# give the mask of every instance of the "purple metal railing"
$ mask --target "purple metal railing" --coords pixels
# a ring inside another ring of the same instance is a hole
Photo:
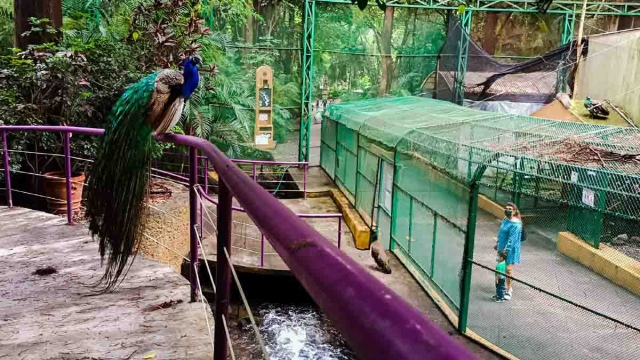
[[[12,208],[11,180],[10,177],[9,158],[7,140],[7,132],[4,130],[0,130],[2,134],[3,144],[3,163],[5,175],[5,183],[6,193],[7,205]]]
[[[214,360],[226,360],[227,342],[221,320],[228,315],[230,280],[229,267],[223,250],[231,251],[232,200],[234,196],[300,282],[361,359],[465,359],[474,358],[472,354],[432,323],[421,313],[383,284],[347,255],[331,244],[318,232],[283,205],[242,171],[217,148],[206,140],[188,136],[171,134],[160,136],[157,140],[191,147],[190,155],[199,150],[205,155],[220,177],[220,200],[218,206],[218,263],[221,267],[216,276],[215,346]],[[40,131],[102,135],[105,130],[73,127],[41,126],[0,126],[3,142],[5,170],[9,168],[7,151],[6,132],[21,131]],[[197,199],[190,195],[190,228],[195,230],[197,223]],[[197,233],[191,231],[191,259],[197,259],[198,244]],[[191,171],[190,192],[195,194],[197,171]],[[10,176],[5,176],[5,185],[10,199]],[[192,169],[196,169],[197,156],[190,156]],[[192,261],[192,275],[198,270]],[[70,151],[65,149],[65,156],[69,158]],[[69,148],[69,142],[65,140],[65,148]]]
[[[307,182],[308,162],[274,161],[257,160],[237,159],[231,159],[231,161],[237,164],[251,164],[251,175],[253,180],[259,183],[283,183],[288,181],[259,181],[257,177],[258,175],[257,166],[259,165],[276,166],[303,167],[303,177],[302,188],[303,196],[306,200],[307,194]],[[197,158],[203,160],[205,172],[200,176],[204,178],[205,184],[205,190],[208,190],[208,164],[209,160],[204,156],[201,155]],[[163,152],[164,155],[183,157],[187,157],[189,155],[172,152]],[[173,173],[177,175],[187,175],[182,173]],[[154,167],[158,168],[158,164]],[[299,182],[293,181],[295,183]]]
[[[342,221],[343,215],[340,213],[312,214],[296,213],[297,216],[302,219],[308,218],[321,219],[328,219],[333,218],[337,219],[337,246],[340,250],[341,246],[342,230]],[[202,198],[215,205],[218,205],[218,200],[206,194],[202,188],[198,186],[198,190]],[[261,233],[260,267],[264,267],[264,258],[265,254],[264,247],[264,234]],[[246,212],[242,207],[232,206],[232,211],[236,211],[246,213]],[[202,217],[201,219],[201,227],[202,225]],[[201,209],[201,216],[202,214],[202,207]],[[202,234],[202,229],[200,233]]]

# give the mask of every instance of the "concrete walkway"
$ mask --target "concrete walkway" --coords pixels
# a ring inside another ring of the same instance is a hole
[[[272,151],[275,161],[298,161],[299,143],[299,131],[292,131],[287,139],[277,144],[275,149]],[[320,162],[321,128],[321,124],[312,124],[311,129],[311,136],[309,160],[309,166],[318,166]]]
[[[65,218],[27,209],[0,207],[0,359],[68,360],[77,359],[142,359],[146,356],[156,355],[152,359],[212,359],[212,351],[201,303],[189,303],[189,282],[166,265],[138,257],[123,283],[112,293],[96,294],[90,285],[95,283],[102,275],[97,243],[91,240],[85,226],[67,226]],[[46,266],[53,266],[58,272],[43,276],[36,275],[33,271]]]
[[[469,329],[522,359],[587,359],[640,358],[640,332],[632,330],[545,294],[523,284],[513,283],[513,300],[503,303],[495,303],[491,298],[495,291],[492,272],[474,265],[470,306]],[[555,238],[533,225],[527,229],[528,239],[522,246],[521,264],[516,266],[514,276],[535,286],[640,329],[640,298],[556,251]],[[501,220],[481,211],[478,220],[477,233],[475,239],[475,261],[491,268],[495,268],[495,252],[493,248]]]

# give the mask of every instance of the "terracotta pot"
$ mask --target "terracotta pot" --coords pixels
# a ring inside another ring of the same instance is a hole
[[[60,200],[47,199],[49,208],[50,211],[55,214],[65,214],[67,211],[67,194],[65,172],[63,171],[55,171],[53,172],[48,172],[44,174],[44,190],[45,196]],[[85,177],[85,173],[73,173],[71,178],[72,200],[72,210],[78,210],[81,204],[83,188]]]

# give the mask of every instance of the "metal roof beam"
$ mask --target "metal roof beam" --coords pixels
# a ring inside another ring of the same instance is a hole
[[[466,6],[466,10],[479,11],[511,12],[530,13],[536,13],[540,12],[535,8],[535,0],[475,0]],[[593,15],[640,16],[640,2],[626,3],[620,3],[608,1],[602,2],[592,0],[588,0],[586,14]],[[396,7],[433,9],[448,10],[457,10],[459,5],[454,5],[448,0],[389,0],[386,5]],[[564,14],[572,12],[579,13],[582,5],[582,1],[570,0],[555,0],[552,4],[547,13]],[[351,0],[314,0],[317,2],[328,3],[351,4]],[[370,6],[376,6],[376,4],[370,0]]]

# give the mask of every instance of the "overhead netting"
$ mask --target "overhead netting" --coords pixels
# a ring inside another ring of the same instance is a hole
[[[449,21],[447,38],[441,50],[438,61],[438,69],[436,87],[436,98],[443,100],[454,101],[454,92],[457,76],[462,77],[464,86],[464,98],[470,100],[527,102],[528,103],[547,103],[552,100],[558,91],[559,85],[564,82],[563,78],[573,76],[573,70],[576,57],[576,41],[572,42],[530,60],[514,64],[501,63],[497,61],[477,44],[462,27],[458,18],[450,17]],[[468,50],[466,54],[461,47],[463,41],[469,41]],[[460,62],[464,60],[466,55],[466,72],[461,71]],[[583,54],[587,51],[584,45]]]

